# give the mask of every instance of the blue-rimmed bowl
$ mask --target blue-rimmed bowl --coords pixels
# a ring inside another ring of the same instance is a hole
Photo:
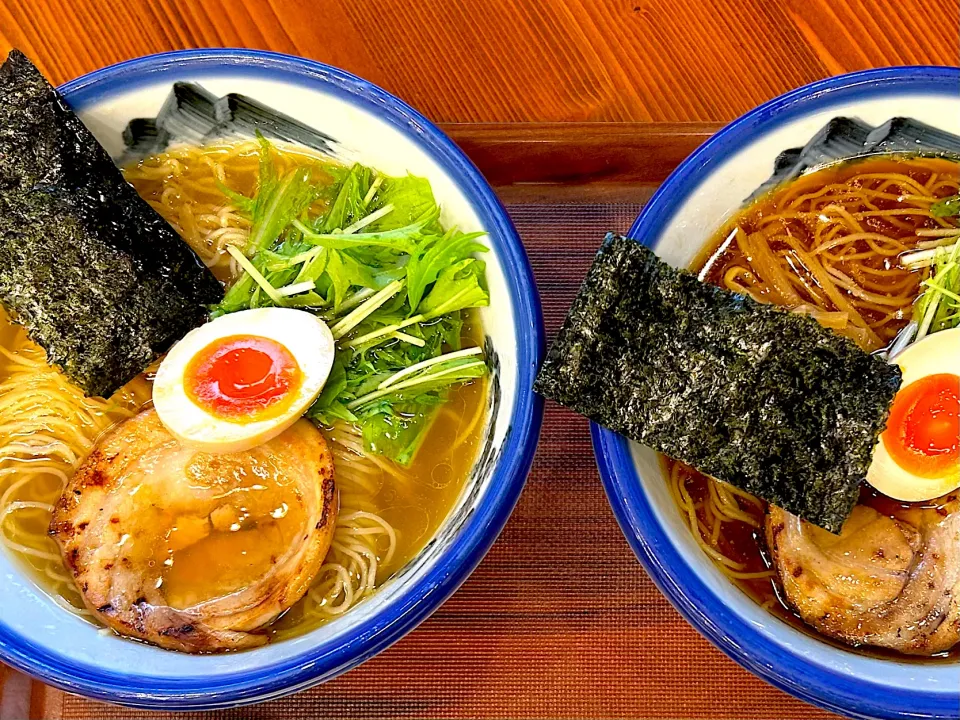
[[[659,588],[692,625],[734,660],[772,684],[810,702],[833,711],[860,718],[960,718],[960,663],[887,659],[837,647],[785,623],[762,608],[730,582],[700,550],[674,504],[657,454],[595,424],[591,430],[600,472],[615,515],[632,548]],[[651,247],[670,264],[687,267],[715,232],[772,173],[776,156],[787,148],[802,146],[833,117],[848,116],[876,126],[896,116],[907,116],[960,135],[960,70],[953,68],[907,67],[866,71],[832,78],[806,86],[765,104],[727,126],[697,150],[668,178],[634,223],[629,235]]]
[[[542,417],[542,403],[530,390],[543,353],[543,331],[538,297],[523,247],[505,211],[477,169],[445,135],[420,114],[394,96],[346,72],[300,58],[246,50],[198,50],[155,55],[108,67],[68,83],[59,89],[102,144],[117,157],[125,150],[121,132],[132,118],[156,117],[176,80],[197,82],[218,96],[239,92],[333,137],[340,153],[392,174],[411,173],[429,178],[447,224],[466,230],[485,230],[491,251],[486,257],[491,304],[481,315],[497,367],[490,398],[492,408],[482,455],[453,511],[423,551],[372,596],[342,616],[305,635],[246,652],[216,656],[187,656],[100,633],[96,627],[62,610],[6,553],[0,553],[0,659],[63,690],[107,701],[163,709],[213,708],[263,701],[325,681],[375,655],[415,627],[453,593],[480,561],[503,527],[519,495],[534,454]]]

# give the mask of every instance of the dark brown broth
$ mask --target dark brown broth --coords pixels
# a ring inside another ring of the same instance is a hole
[[[782,209],[783,200],[813,191],[828,184],[845,182],[854,176],[866,173],[897,172],[907,174],[921,184],[926,183],[934,172],[956,177],[960,172],[960,165],[954,160],[924,158],[921,163],[913,164],[910,158],[887,157],[861,161],[842,163],[806,175],[771,192],[739,212],[717,232],[691,264],[691,270],[698,272],[701,280],[720,286],[726,270],[737,264],[750,265],[735,243],[727,241],[737,223],[749,233],[757,231],[763,218]],[[762,532],[743,522],[725,522],[717,547],[726,556],[743,564],[745,573],[774,569]],[[731,579],[742,591],[790,625],[835,647],[850,650],[849,646],[820,633],[806,625],[795,610],[786,604],[775,577],[749,580]],[[960,658],[960,645],[950,651],[927,657],[905,655],[899,652],[870,646],[855,646],[856,651],[871,657],[908,662],[953,662]],[[897,512],[910,507],[927,507],[931,504],[912,504],[891,500],[864,483],[858,503],[872,507],[879,513],[893,517]],[[686,466],[684,472],[689,477],[686,486],[694,499],[699,500],[706,496],[710,479]],[[807,219],[785,222],[787,234],[801,237],[816,231]],[[885,220],[870,218],[869,230],[874,232],[903,234],[904,229]],[[909,315],[882,328],[881,338],[889,342],[909,320]],[[751,514],[762,528],[767,504],[761,509],[742,504],[741,509]],[[879,198],[874,202],[878,209],[895,209],[899,203],[895,200]],[[675,461],[662,456],[665,478],[669,478]],[[890,259],[879,257],[870,264],[879,269],[889,267]],[[927,220],[912,223],[915,229],[934,226]]]

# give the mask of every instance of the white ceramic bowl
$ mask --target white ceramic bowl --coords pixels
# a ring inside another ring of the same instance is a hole
[[[695,542],[674,503],[656,453],[595,425],[592,430],[597,459],[611,504],[628,541],[658,586],[684,616],[718,647],[749,670],[797,696],[834,711],[865,718],[960,718],[960,663],[885,659],[838,647],[788,625],[760,607],[720,573]],[[795,91],[767,103],[729,125],[701,147],[674,172],[642,212],[629,233],[675,266],[686,267],[719,228],[771,174],[778,153],[804,144],[831,119],[840,116],[858,118],[875,127],[898,115],[912,118],[960,136],[960,69],[914,67],[876,70],[832,78]]]
[[[156,116],[175,81],[196,81],[217,95],[240,92],[335,138],[340,155],[364,162],[390,174],[411,173],[429,178],[443,213],[442,221],[465,230],[484,230],[491,250],[486,257],[491,303],[481,314],[496,368],[490,398],[492,409],[483,451],[455,508],[424,550],[371,597],[340,617],[305,635],[242,653],[207,656],[182,655],[98,632],[96,627],[62,610],[9,556],[0,552],[0,659],[62,689],[112,702],[167,709],[210,708],[262,701],[327,680],[367,659],[401,637],[436,609],[472,571],[502,528],[518,496],[533,457],[541,422],[542,404],[530,391],[544,349],[539,302],[522,245],[502,206],[474,166],[436,127],[403,102],[359,78],[312,61],[269,53],[235,50],[200,50],[150,56],[100,70],[64,85],[60,90],[101,143],[116,157],[125,149],[120,135],[130,119]]]

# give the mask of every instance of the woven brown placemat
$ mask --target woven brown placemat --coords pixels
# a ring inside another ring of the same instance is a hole
[[[539,450],[523,495],[503,534],[468,582],[428,621],[387,651],[344,676],[312,690],[252,708],[178,715],[182,718],[224,719],[375,718],[582,718],[792,720],[836,717],[798,701],[749,674],[699,636],[663,598],[635,559],[614,520],[597,473],[586,420],[548,404]],[[509,208],[524,241],[538,281],[549,338],[556,331],[606,230],[627,231],[639,208],[635,203],[604,205],[514,205]],[[48,690],[38,709],[44,717],[67,720],[102,718],[160,718],[167,714],[116,708]]]

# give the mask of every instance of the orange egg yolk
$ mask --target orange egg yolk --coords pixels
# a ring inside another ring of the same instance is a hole
[[[914,382],[902,389],[895,398],[886,429],[881,437],[890,455],[899,466],[919,477],[928,478],[940,477],[960,462],[960,375],[943,373],[928,376]]]
[[[184,382],[187,395],[196,404],[208,412],[223,419],[244,422],[266,419],[280,414],[293,400],[302,381],[302,373],[296,360],[286,347],[270,338],[248,335],[237,335],[218,339],[196,354],[185,369]]]

